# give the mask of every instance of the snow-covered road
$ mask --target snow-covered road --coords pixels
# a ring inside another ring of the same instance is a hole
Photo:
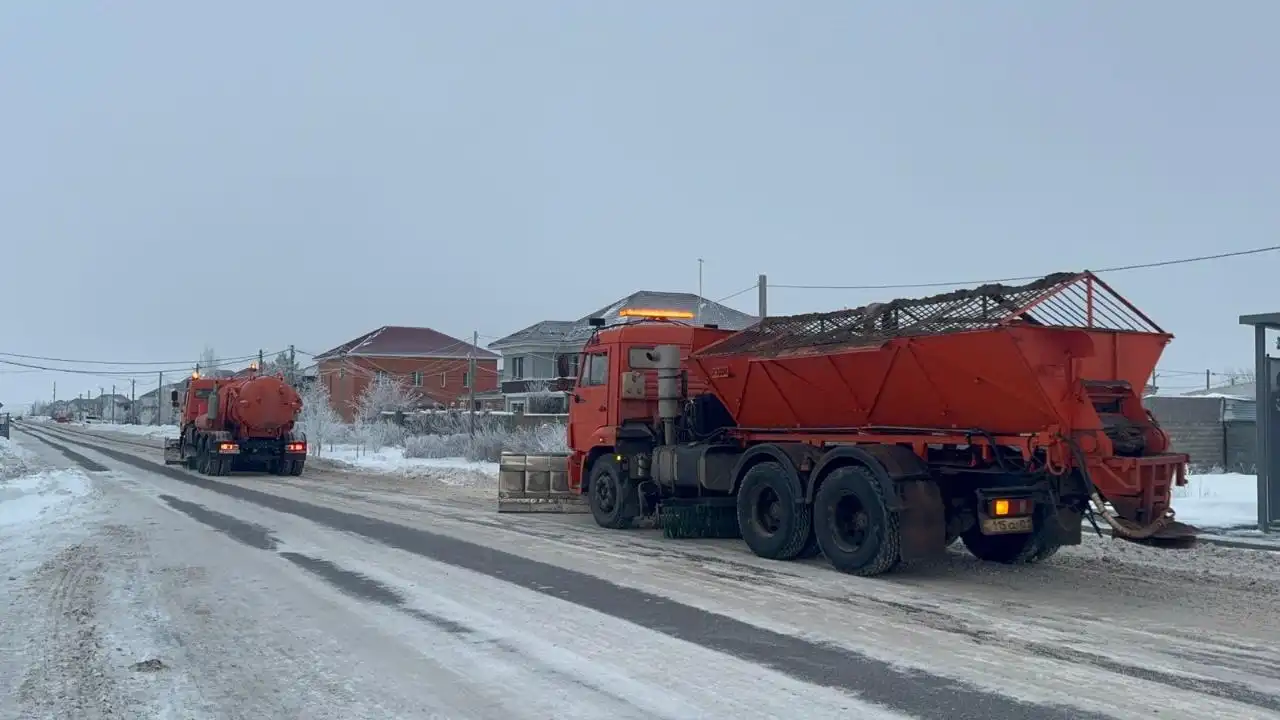
[[[16,474],[24,495],[60,498],[0,529],[23,528],[23,542],[5,549],[7,610],[0,645],[25,649],[0,659],[0,682],[10,693],[4,717],[681,718],[760,717],[1084,718],[1088,717],[1280,718],[1280,554],[1207,546],[1183,553],[1164,553],[1117,542],[1092,540],[1039,568],[993,568],[957,552],[940,562],[871,581],[838,575],[819,562],[773,563],[753,557],[736,541],[677,542],[646,532],[606,532],[579,516],[498,516],[484,491],[309,467],[303,478],[203,477],[159,465],[156,452],[45,427],[13,434],[35,458]],[[35,479],[42,467],[70,469]],[[0,484],[0,510],[13,501]]]

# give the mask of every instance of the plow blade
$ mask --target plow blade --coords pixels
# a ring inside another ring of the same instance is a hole
[[[166,439],[164,443],[164,463],[167,465],[179,464],[182,462],[181,453],[181,440],[170,440]]]
[[[498,512],[587,513],[589,509],[584,498],[569,489],[567,469],[568,454],[531,455],[504,452],[501,457],[499,473]]]
[[[1137,539],[1129,538],[1116,534],[1115,537],[1139,544],[1160,548],[1175,549],[1186,549],[1197,545],[1198,528],[1178,521],[1172,521],[1150,536]]]

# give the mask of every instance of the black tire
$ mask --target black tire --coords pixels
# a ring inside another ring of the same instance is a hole
[[[900,563],[901,540],[898,514],[888,509],[883,488],[874,475],[864,467],[855,465],[837,468],[824,478],[816,494],[813,511],[815,535],[823,553],[836,570],[858,576],[869,577],[890,571]]]
[[[212,470],[211,464],[212,458],[208,448],[208,444],[202,441],[197,447],[197,471],[203,475],[210,475]]]
[[[291,465],[289,471],[289,475],[294,476],[300,476],[302,475],[305,463],[305,458],[296,458],[291,461]]]
[[[636,485],[623,476],[619,464],[610,456],[602,456],[592,464],[589,477],[589,504],[593,517],[599,526],[611,529],[624,529],[632,527],[635,519],[639,514],[639,497]]]
[[[1042,506],[1036,512],[1033,523],[1034,530],[1030,533],[1022,534],[988,536],[981,533],[980,526],[976,523],[961,536],[965,546],[974,556],[983,561],[1012,565],[1037,563],[1048,559],[1055,555],[1061,547],[1061,543],[1055,539],[1056,533],[1047,524],[1054,521],[1049,511]]]
[[[796,559],[809,559],[817,557],[823,553],[817,541],[816,533],[811,530],[808,540]]]
[[[782,466],[776,462],[762,462],[751,467],[746,473],[737,492],[737,518],[743,539],[757,556],[777,560],[793,560],[801,554],[812,531],[812,515],[809,506],[798,502],[795,488],[789,481]]]

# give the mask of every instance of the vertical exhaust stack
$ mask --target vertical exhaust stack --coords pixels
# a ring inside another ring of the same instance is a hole
[[[679,417],[681,404],[683,400],[681,384],[680,359],[680,347],[673,345],[664,345],[646,353],[657,373],[658,418],[663,426],[664,444],[673,446],[676,442],[675,420]]]

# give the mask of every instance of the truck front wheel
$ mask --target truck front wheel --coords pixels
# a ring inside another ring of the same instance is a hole
[[[599,526],[611,529],[623,529],[631,527],[640,510],[637,486],[624,477],[619,465],[612,457],[602,456],[592,464],[589,479],[589,504],[593,517]]]
[[[862,466],[854,465],[837,468],[827,475],[816,493],[813,511],[815,536],[823,553],[837,570],[859,576],[873,576],[892,570],[900,561],[901,540],[898,515],[888,507],[881,484],[869,470]]]
[[[809,507],[799,502],[794,487],[788,479],[781,465],[775,462],[762,462],[751,467],[744,476],[737,495],[737,513],[739,526],[743,539],[757,556],[777,560],[791,560],[800,557],[812,532],[812,516]]]

